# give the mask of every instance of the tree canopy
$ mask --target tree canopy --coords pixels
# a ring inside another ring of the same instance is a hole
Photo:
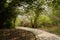
[[[18,15],[16,11],[16,7],[18,6],[22,6],[22,2],[23,4],[26,3],[30,5],[34,2],[32,1],[36,1],[34,0],[0,0],[0,28],[14,28],[15,26],[15,22],[17,14]]]
[[[31,19],[32,27],[37,27],[37,21],[40,15],[43,14],[48,15],[54,22],[55,20],[54,21],[55,17],[57,21],[58,20],[60,20],[60,15],[59,17],[60,10],[59,12],[60,8],[60,4],[59,6],[60,0],[0,0],[0,28],[14,28],[15,26],[15,24],[16,18],[18,14],[22,15],[26,14],[33,15],[34,19]],[[60,22],[60,21],[59,21],[59,22]]]

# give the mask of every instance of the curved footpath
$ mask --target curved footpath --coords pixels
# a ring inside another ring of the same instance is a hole
[[[48,32],[41,30],[32,28],[22,27],[16,27],[16,29],[21,29],[29,31],[35,34],[37,40],[60,40],[60,37],[59,36]]]

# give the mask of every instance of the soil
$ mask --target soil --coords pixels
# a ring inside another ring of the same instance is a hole
[[[31,32],[25,30],[19,29],[0,29],[0,40],[36,40],[35,37],[35,35]]]

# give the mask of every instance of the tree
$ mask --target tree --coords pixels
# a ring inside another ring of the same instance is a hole
[[[44,1],[44,0],[40,0],[35,2],[33,5],[33,7],[30,8],[35,12],[35,15],[34,15],[34,22],[32,22],[32,20],[31,20],[32,26],[34,28],[34,27],[37,27],[37,20],[38,20],[38,18],[41,12],[43,12],[44,9],[47,13],[46,13],[52,19],[51,21],[53,21],[53,24],[55,24],[55,25],[57,24],[60,23],[60,5],[59,5],[60,4],[60,0],[46,0]],[[46,6],[46,8],[47,10],[46,10],[40,6],[43,6],[43,5]],[[47,7],[48,6],[48,7]],[[47,11],[48,10],[48,11]]]
[[[31,25],[33,28],[36,28],[38,25],[37,25],[38,24],[37,21],[38,21],[38,18],[44,9],[42,6],[44,4],[44,0],[42,1],[42,0],[38,0],[32,3],[32,5],[28,7],[28,9],[26,11],[27,11],[27,13],[29,13],[29,15],[34,17],[33,19],[32,18],[30,20],[31,21]],[[29,13],[30,11],[31,13]],[[31,15],[30,14],[31,14]]]
[[[34,2],[32,1],[36,1],[34,0],[0,0],[0,29],[3,28],[14,28],[15,26],[15,21],[18,14],[16,11],[16,7],[19,6],[23,6],[20,4],[25,3],[26,3],[30,5]]]

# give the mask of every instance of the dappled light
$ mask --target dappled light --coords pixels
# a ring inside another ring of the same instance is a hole
[[[46,33],[47,34],[46,31],[49,32],[48,34],[50,35],[49,33],[52,33],[60,36],[60,0],[0,0],[0,29],[2,29],[2,30],[0,30],[1,31],[1,36],[3,36],[4,39],[1,40],[5,40],[6,38],[10,38],[8,37],[11,34],[12,38],[11,40],[15,40],[15,39],[17,40],[15,37],[13,38],[13,36],[12,35],[15,35],[13,33],[15,33],[15,30],[20,29],[18,31],[16,31],[17,32],[19,31],[20,34],[21,29],[25,31],[30,31],[30,32],[33,32],[33,34],[35,34],[34,36],[37,34],[35,33],[36,31],[35,31],[35,28],[37,31],[39,30],[39,32],[36,32],[40,34],[40,30],[44,30],[43,33]],[[10,33],[10,30],[12,32],[13,30],[10,29],[14,29],[14,32],[13,33]],[[35,38],[40,40],[40,37],[39,37],[40,35],[38,36],[39,38]],[[30,38],[30,36],[29,33],[25,35],[29,35]],[[7,35],[4,34],[6,32],[7,33]],[[26,40],[29,39],[26,37]],[[42,36],[46,34],[42,34]],[[9,30],[9,33],[8,33],[8,30]],[[57,35],[57,37],[60,40]],[[25,39],[22,39],[22,40],[25,40]],[[27,28],[26,30],[25,28]],[[6,29],[6,31],[4,31]],[[23,32],[24,34],[25,32]],[[7,37],[5,38],[5,36]],[[31,40],[33,40],[32,38]],[[19,38],[19,37],[16,37]],[[9,39],[6,39],[9,40]],[[7,29],[9,29],[7,30]],[[2,31],[2,30],[4,30]],[[2,33],[2,32],[4,32]],[[21,36],[21,35],[19,34]],[[9,35],[7,36],[7,35]],[[31,28],[31,29],[30,28]],[[32,30],[32,31],[31,30]],[[34,31],[33,30],[34,30]],[[7,31],[7,32],[6,31]],[[18,34],[18,33],[17,33]],[[24,35],[23,35],[24,36]],[[46,36],[45,36],[46,37]],[[50,37],[50,36],[49,36]],[[55,37],[55,36],[54,36]],[[24,37],[25,38],[25,37]],[[51,39],[51,38],[50,38]],[[34,39],[35,40],[35,39]],[[44,39],[43,39],[44,40]],[[55,40],[55,39],[54,39]]]

